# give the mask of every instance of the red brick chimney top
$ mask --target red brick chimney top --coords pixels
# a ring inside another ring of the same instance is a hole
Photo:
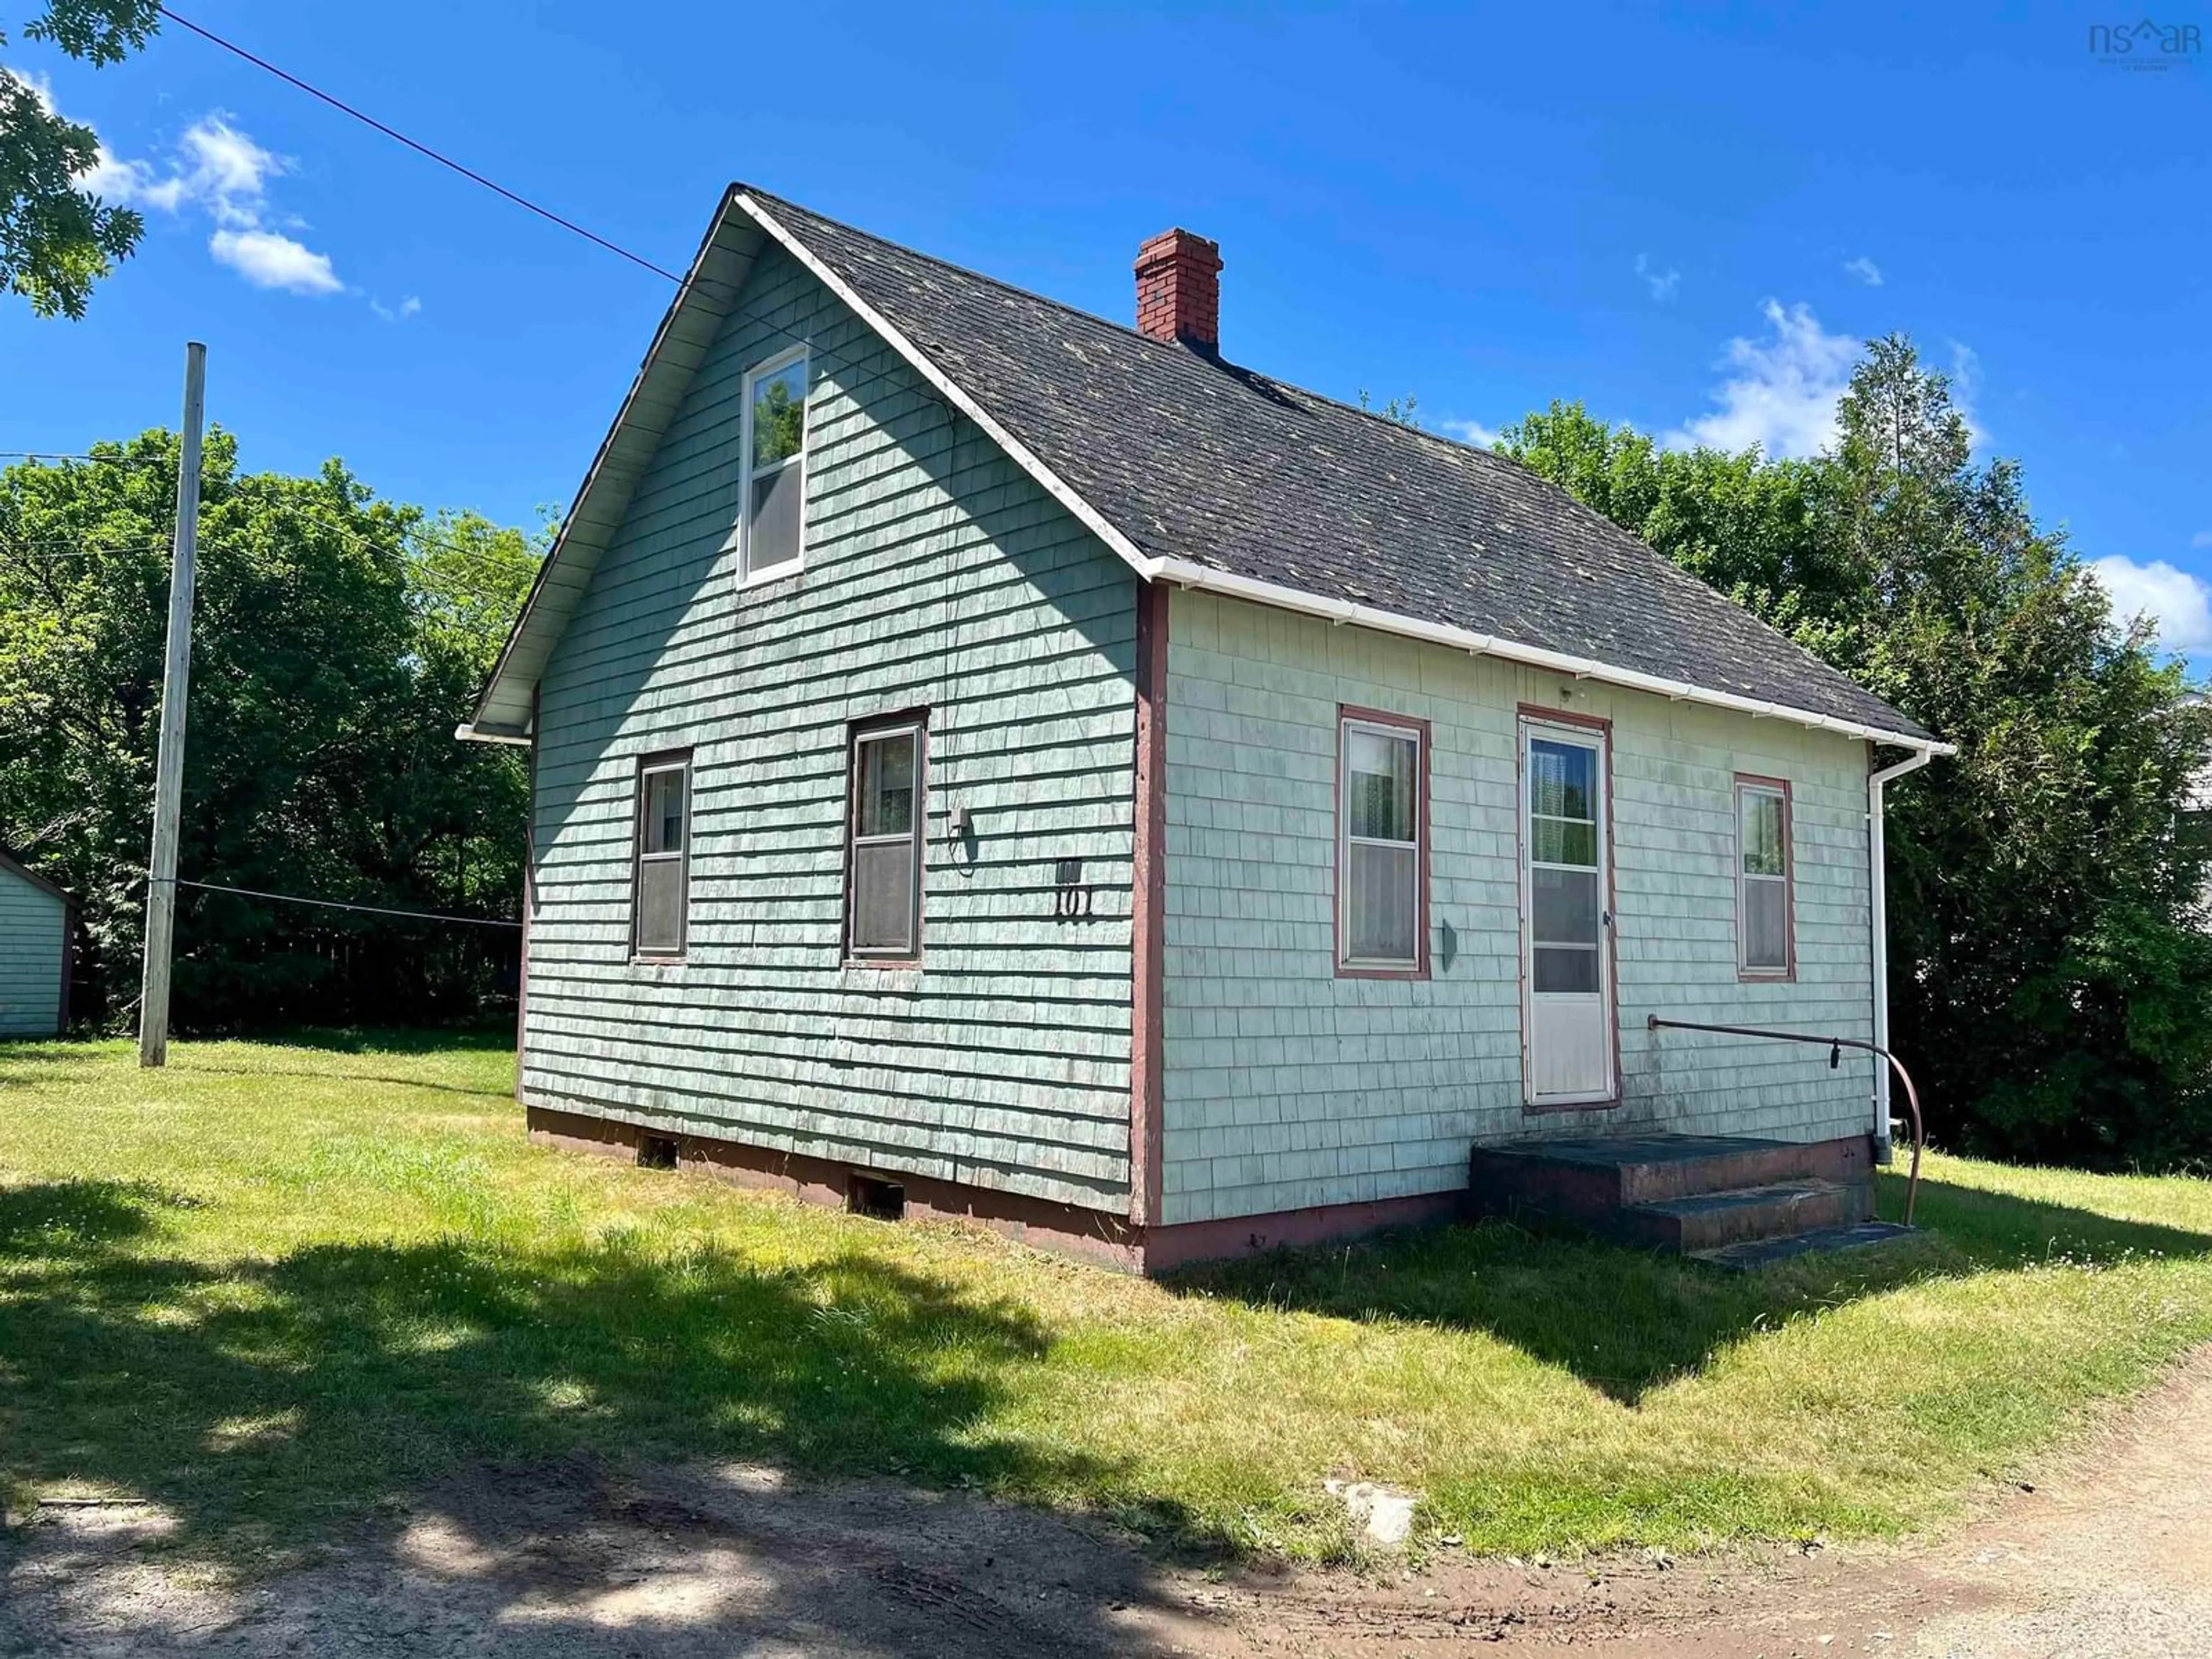
[[[1213,354],[1218,348],[1218,274],[1223,265],[1218,243],[1177,228],[1148,240],[1141,246],[1134,266],[1137,286],[1137,329],[1146,337],[1165,342],[1179,342]]]

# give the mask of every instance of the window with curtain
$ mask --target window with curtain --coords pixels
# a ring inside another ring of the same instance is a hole
[[[919,957],[923,843],[924,726],[916,720],[855,728],[851,739],[847,953],[861,960],[910,961]]]
[[[1791,915],[1790,818],[1789,794],[1784,787],[1764,782],[1739,782],[1736,791],[1739,836],[1739,967],[1745,974],[1785,976],[1793,970],[1793,922]]]
[[[744,491],[740,531],[744,574],[750,577],[799,567],[803,550],[803,507],[808,361],[804,349],[769,361],[748,374],[744,380]]]
[[[690,757],[653,757],[641,763],[638,773],[633,907],[633,953],[640,957],[675,957],[684,955],[686,945],[690,789]]]
[[[1340,721],[1340,967],[1414,973],[1424,967],[1422,884],[1425,878],[1423,732],[1418,726],[1395,724],[1370,716],[1344,715]]]

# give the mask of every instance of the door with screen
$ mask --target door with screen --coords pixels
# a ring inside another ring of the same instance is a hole
[[[1527,1097],[1532,1104],[1567,1104],[1609,1100],[1615,1093],[1607,822],[1606,736],[1598,730],[1529,721],[1522,726],[1522,901],[1524,1066]]]

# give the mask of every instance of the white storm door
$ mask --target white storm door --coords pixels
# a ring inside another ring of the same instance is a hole
[[[1608,857],[1606,734],[1601,730],[1525,720],[1522,726],[1522,927],[1525,1085],[1531,1104],[1572,1104],[1608,1100],[1615,1097],[1613,993],[1609,934],[1612,923]]]

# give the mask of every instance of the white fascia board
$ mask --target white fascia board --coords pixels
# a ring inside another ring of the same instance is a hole
[[[1142,577],[1152,580],[1161,562],[1146,555],[1003,426],[912,342],[748,193],[739,192],[736,201],[763,230],[897,351],[936,390],[971,420],[1034,479]]]
[[[459,740],[511,746],[531,747],[533,740],[530,735],[487,728],[465,721],[456,727],[453,736]]]
[[[1155,560],[1146,574],[1182,586],[1479,654],[1489,655],[1571,676],[1758,717],[1775,719],[1869,742],[1905,748],[1933,757],[1954,755],[1954,745],[1777,703],[1702,687],[1381,610],[1346,600],[1312,594],[1180,560]]]

